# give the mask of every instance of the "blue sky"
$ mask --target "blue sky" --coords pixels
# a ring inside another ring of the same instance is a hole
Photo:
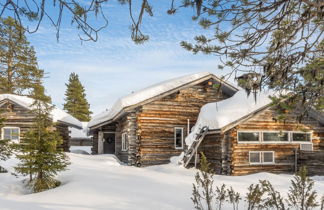
[[[178,14],[171,16],[165,14],[171,2],[167,0],[159,1],[152,1],[154,13],[154,17],[145,17],[143,25],[144,32],[150,35],[150,41],[142,45],[136,45],[131,41],[129,28],[131,24],[127,6],[121,6],[114,1],[109,1],[105,7],[105,13],[110,21],[108,27],[99,33],[99,40],[95,42],[81,42],[76,29],[70,26],[68,18],[64,21],[61,31],[59,42],[57,42],[54,28],[50,27],[48,21],[44,22],[37,33],[28,35],[28,39],[35,48],[39,62],[39,66],[47,72],[47,77],[45,81],[47,92],[52,98],[53,103],[61,108],[64,101],[65,84],[71,72],[77,73],[86,90],[87,98],[91,106],[91,110],[96,114],[110,107],[118,98],[155,83],[178,76],[204,71],[208,71],[223,76],[226,72],[217,70],[218,58],[210,55],[194,55],[180,47],[179,43],[183,40],[191,40],[194,36],[203,32],[197,24],[190,19],[194,11],[190,9],[183,10]]]

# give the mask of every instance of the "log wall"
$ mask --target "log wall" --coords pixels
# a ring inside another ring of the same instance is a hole
[[[23,140],[23,137],[26,132],[32,128],[33,128],[34,124],[35,115],[28,110],[24,107],[9,100],[4,100],[1,104],[0,109],[0,113],[1,117],[5,118],[4,126],[13,127],[19,127],[20,129],[20,139]],[[69,133],[68,126],[61,123],[57,123],[55,126],[56,128],[59,132],[63,139],[63,142],[62,147],[65,151],[69,151]],[[0,137],[1,135],[2,129],[0,129]]]
[[[324,127],[317,121],[309,117],[305,117],[300,123],[295,119],[299,113],[293,113],[289,114],[285,122],[278,122],[278,114],[276,113],[274,108],[270,108],[263,111],[250,119],[230,130],[225,134],[229,136],[229,139],[232,143],[231,150],[228,154],[230,157],[231,162],[230,167],[231,169],[230,174],[235,175],[241,175],[264,171],[276,173],[293,173],[295,170],[295,149],[299,149],[300,143],[238,143],[237,138],[237,131],[302,131],[307,131],[312,132],[312,140],[314,151],[324,151],[323,143],[324,131]],[[275,164],[271,165],[253,165],[249,164],[249,151],[275,151]]]
[[[137,127],[138,125],[137,135],[139,138],[140,145],[139,150],[140,164],[143,166],[169,163],[170,157],[178,155],[184,150],[182,149],[175,149],[174,136],[174,127],[180,127],[184,129],[184,139],[187,135],[187,126],[188,118],[190,121],[190,128],[195,124],[201,107],[206,103],[218,101],[228,97],[228,96],[221,94],[218,96],[216,88],[208,84],[208,80],[202,83],[179,91],[178,92],[160,99],[144,105],[140,108],[137,117]]]

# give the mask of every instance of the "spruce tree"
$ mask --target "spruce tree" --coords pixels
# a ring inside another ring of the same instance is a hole
[[[90,106],[86,98],[85,90],[79,79],[79,76],[75,73],[71,73],[69,79],[68,84],[66,84],[67,88],[65,95],[66,96],[65,100],[66,102],[64,105],[64,110],[65,110],[70,114],[76,118],[81,121],[88,121],[92,118],[90,118],[90,114],[93,113],[89,110]]]
[[[0,161],[3,161],[10,157],[11,152],[10,148],[8,144],[9,141],[7,140],[0,140]],[[3,125],[3,121],[4,123],[5,119],[0,117],[0,129]],[[6,172],[6,171],[0,164],[0,173]]]
[[[69,163],[68,159],[64,152],[59,147],[62,143],[62,138],[54,128],[54,124],[50,118],[50,112],[53,107],[49,104],[50,98],[44,94],[44,90],[41,86],[37,86],[33,92],[32,96],[35,100],[32,106],[32,112],[36,117],[34,122],[34,128],[30,130],[25,134],[21,144],[16,146],[20,149],[16,157],[21,161],[15,168],[16,172],[24,176],[29,175],[29,179],[28,183],[34,192],[40,192],[57,186],[61,183],[55,179],[55,175],[59,172],[65,170]]]
[[[38,68],[37,58],[34,49],[27,40],[23,29],[15,19],[9,17],[5,19],[0,18],[0,93],[27,94],[31,91],[35,84],[41,85],[40,81],[41,81],[44,75],[44,72]]]

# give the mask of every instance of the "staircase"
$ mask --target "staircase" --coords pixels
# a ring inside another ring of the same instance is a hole
[[[195,166],[196,168],[197,160],[197,152],[200,145],[202,141],[208,132],[209,129],[208,126],[205,126],[201,128],[199,133],[197,135],[195,139],[189,148],[186,150],[183,158],[184,166],[187,167],[192,159],[192,158],[195,154]]]

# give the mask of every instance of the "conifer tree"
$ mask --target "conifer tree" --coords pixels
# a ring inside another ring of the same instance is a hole
[[[23,29],[15,19],[9,17],[5,19],[0,18],[0,93],[28,94],[35,85],[41,85],[41,80],[44,76],[44,72],[38,68],[36,54],[33,47],[31,47],[29,42],[28,42]]]
[[[64,110],[65,110],[70,114],[76,118],[81,121],[88,121],[92,118],[90,118],[90,114],[93,113],[89,110],[90,106],[86,98],[85,90],[79,79],[79,76],[75,73],[71,73],[69,79],[68,84],[66,84],[67,88],[65,95],[66,96],[65,100],[66,102],[64,105]]]
[[[49,104],[50,98],[44,94],[44,90],[41,86],[37,86],[33,92],[32,96],[35,100],[32,106],[32,111],[36,116],[34,128],[27,132],[24,136],[22,144],[18,145],[19,151],[17,158],[21,161],[15,168],[16,172],[24,176],[29,175],[29,179],[28,183],[34,192],[40,192],[57,186],[61,183],[55,179],[55,175],[59,172],[65,170],[69,163],[68,159],[64,152],[59,147],[62,143],[62,139],[58,133],[54,128],[53,122],[50,118],[50,112],[53,107]]]
[[[8,145],[8,140],[0,140],[0,161],[4,161],[5,160],[9,157],[11,153],[10,148]],[[0,129],[3,125],[3,123],[5,119],[0,117]],[[5,172],[7,171],[0,165],[0,173]]]

